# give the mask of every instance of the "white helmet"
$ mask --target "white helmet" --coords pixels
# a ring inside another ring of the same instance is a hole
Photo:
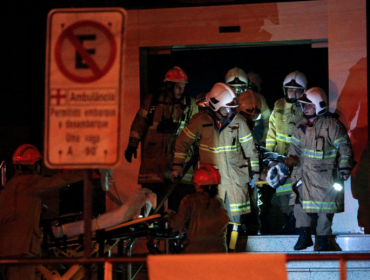
[[[242,69],[236,67],[231,69],[227,72],[227,73],[225,77],[225,81],[229,86],[233,88],[237,95],[244,91],[248,89],[249,81],[246,74]]]
[[[298,99],[298,102],[303,103],[315,104],[316,115],[320,116],[321,115],[325,114],[327,111],[328,106],[327,103],[328,103],[327,96],[324,90],[318,87],[313,87],[308,90],[303,94],[301,98]]]
[[[223,83],[216,83],[211,90],[211,91],[206,94],[206,98],[205,105],[209,107],[214,111],[216,112],[222,107],[231,108],[235,108],[239,106],[236,96],[233,90],[227,85]]]
[[[307,80],[306,76],[302,73],[298,71],[295,71],[288,74],[284,80],[283,85],[284,88],[299,88],[305,90],[307,85]]]
[[[261,89],[262,79],[260,75],[252,71],[247,74],[247,77],[249,81],[249,85],[248,87],[254,91],[258,93],[262,90]]]
[[[302,73],[298,71],[294,71],[287,75],[283,83],[283,90],[285,97],[286,101],[289,103],[296,103],[298,99],[294,98],[289,98],[287,91],[287,89],[300,89],[304,92],[306,88],[307,84],[307,80],[306,76]]]

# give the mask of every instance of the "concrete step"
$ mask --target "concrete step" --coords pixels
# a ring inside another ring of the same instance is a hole
[[[298,239],[298,235],[259,235],[255,236],[241,237],[241,239],[246,239],[246,252],[264,252],[268,253],[273,252],[279,252],[283,253],[292,252],[298,253],[294,250],[294,246]],[[329,251],[355,252],[359,252],[370,253],[370,235],[366,234],[343,234],[339,235],[334,235],[329,238]],[[299,252],[313,252],[316,245],[315,245]],[[311,236],[315,244],[316,239],[314,235]]]
[[[292,261],[288,262],[286,266],[289,280],[325,280],[340,279],[340,265],[339,261],[329,261],[318,260],[316,261]],[[346,279],[356,280],[365,279],[370,279],[370,261],[347,261],[345,265],[346,265]],[[334,252],[337,254],[359,253],[361,254],[364,252],[354,251],[345,252]],[[318,254],[316,255],[327,254],[320,252],[302,252],[298,254]],[[331,251],[330,254],[334,254]]]
[[[315,254],[319,255],[324,254],[347,254],[351,253],[362,254],[370,254],[370,235],[358,234],[345,234],[333,236],[329,240],[329,246],[330,252],[315,252],[313,246],[301,251],[295,251],[293,248],[298,239],[298,235],[272,235],[256,236],[240,237],[240,244],[245,244],[246,252],[254,254],[266,253],[279,254],[277,253],[294,254]],[[340,266],[339,261],[326,261],[319,260],[315,261],[291,261],[286,264],[289,280],[325,280],[340,279]],[[346,261],[347,279],[354,280],[370,279],[370,261]],[[315,236],[311,235],[314,242],[315,242]]]

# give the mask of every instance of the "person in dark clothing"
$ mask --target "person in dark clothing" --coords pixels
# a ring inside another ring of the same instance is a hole
[[[0,193],[0,258],[18,258],[27,257],[27,258],[40,256],[41,250],[41,231],[39,226],[42,208],[42,194],[48,191],[58,189],[72,183],[83,180],[84,172],[79,170],[65,172],[56,174],[50,177],[45,177],[39,174],[40,164],[42,157],[37,148],[29,144],[22,145],[14,152],[12,160],[16,169],[14,177],[6,183],[4,188]],[[31,280],[35,279],[35,267],[22,265],[20,266],[4,266],[0,267],[0,276],[7,280]]]
[[[214,253],[227,252],[227,245],[226,241],[227,227],[229,219],[225,206],[222,200],[216,197],[218,193],[217,187],[221,180],[219,172],[211,165],[207,164],[200,167],[194,174],[192,181],[196,189],[196,193],[187,195],[182,200],[177,213],[173,215],[169,218],[169,226],[175,230],[179,230],[186,229],[186,240],[184,243],[185,248],[184,253]]]

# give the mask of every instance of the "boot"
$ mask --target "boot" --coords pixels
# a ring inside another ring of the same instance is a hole
[[[302,227],[300,228],[299,229],[299,237],[297,242],[294,247],[294,250],[302,250],[307,248],[313,246],[313,243],[310,232],[310,228],[308,227]]]
[[[285,223],[282,229],[280,229],[278,233],[284,235],[288,235],[297,234],[295,226],[296,220],[292,211],[288,216],[288,214],[284,214],[285,218]]]
[[[317,236],[317,238],[318,238],[316,251],[329,251],[328,248],[328,237],[326,236]]]

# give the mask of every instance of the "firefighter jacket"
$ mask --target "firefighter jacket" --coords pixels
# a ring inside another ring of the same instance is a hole
[[[260,94],[259,94],[262,103],[261,112],[261,117],[258,121],[257,119],[253,128],[252,133],[255,143],[265,146],[266,140],[267,135],[269,127],[269,120],[271,113],[271,111],[267,104],[267,103],[264,97]]]
[[[60,188],[69,184],[82,180],[84,172],[80,171],[71,171],[61,174],[57,174],[51,177],[46,177],[39,175],[30,174],[17,170],[13,178],[8,182],[0,193],[0,257],[7,257],[24,255],[33,256],[40,254],[41,250],[41,231],[39,227],[41,212],[42,193]]]
[[[171,179],[174,146],[178,135],[193,115],[199,111],[194,99],[188,96],[184,98],[179,102],[174,101],[170,92],[164,90],[155,94],[148,94],[145,98],[143,103],[136,115],[131,127],[129,145],[137,148],[141,141],[143,149],[138,181],[139,184],[152,183],[162,183]],[[192,168],[184,177],[183,181],[190,183],[192,175]],[[192,150],[188,152],[190,160]]]
[[[175,229],[179,229],[186,228],[186,239],[184,243],[185,249],[185,253],[210,253],[227,252],[226,236],[229,219],[225,206],[222,200],[218,198],[210,198],[206,192],[201,191],[185,196],[181,202],[178,212],[169,219],[169,226]]]
[[[226,192],[229,199],[232,216],[236,216],[250,212],[250,202],[247,185],[254,173],[259,173],[259,164],[256,150],[251,133],[244,118],[238,114],[232,115],[224,125],[218,128],[217,121],[210,110],[206,110],[200,112],[192,118],[189,124],[184,128],[176,142],[174,163],[173,170],[182,169],[188,151],[195,143],[199,148],[200,165],[206,164],[210,164],[220,171],[221,179],[221,183],[219,186],[219,197],[224,200]]]
[[[307,119],[302,119],[293,132],[289,153],[291,155],[299,157],[299,164],[293,169],[292,176],[293,184],[302,181],[302,207],[305,212],[310,213],[336,213],[344,211],[344,191],[338,191],[333,188],[333,183],[339,180],[338,172],[349,175],[353,166],[353,156],[351,143],[344,126],[338,119],[326,115],[318,118],[314,125],[309,125]]]
[[[275,102],[273,111],[271,114],[269,121],[269,128],[266,140],[266,148],[281,155],[286,156],[289,150],[289,146],[291,141],[292,132],[295,127],[297,122],[303,117],[303,113],[301,107],[298,103],[293,104],[286,102],[284,98],[282,98]],[[292,193],[291,183],[291,179],[289,177],[285,184],[276,189],[276,196],[284,195]]]

